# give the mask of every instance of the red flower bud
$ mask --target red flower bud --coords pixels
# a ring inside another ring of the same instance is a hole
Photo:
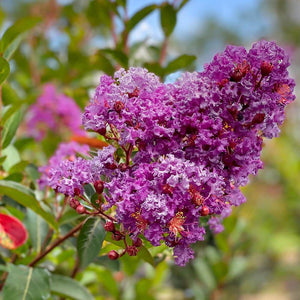
[[[127,169],[127,167],[125,163],[121,163],[120,165],[119,163],[119,168],[121,172],[125,172]]]
[[[262,76],[268,76],[271,72],[273,68],[273,67],[272,63],[265,61],[264,60],[261,64],[261,72]]]
[[[120,113],[125,106],[123,102],[119,101],[116,101],[115,105],[114,103],[114,108],[117,113]]]
[[[78,195],[82,194],[81,193],[79,188],[75,188],[74,190],[74,194],[78,196]]]
[[[104,227],[105,230],[109,232],[111,232],[115,231],[115,226],[113,222],[111,221],[107,221]]]
[[[114,250],[111,250],[108,254],[109,259],[114,260],[118,259],[119,258],[119,254]]]
[[[108,169],[113,170],[117,168],[117,165],[114,163],[106,163],[104,166]]]
[[[201,211],[201,215],[203,216],[207,216],[209,213],[210,212],[208,207],[204,205],[203,206]]]
[[[134,241],[133,242],[133,246],[137,247],[141,247],[143,243],[141,239],[139,238],[138,238]]]
[[[86,213],[86,210],[84,206],[80,204],[80,205],[77,206],[76,211],[77,213],[82,214]]]
[[[104,189],[104,185],[103,181],[99,180],[99,181],[94,182],[94,184],[93,184],[95,189],[98,194],[102,194],[102,193]]]
[[[129,246],[126,248],[126,252],[127,252],[129,256],[136,256],[138,251],[137,247],[135,246]]]
[[[101,128],[97,130],[97,133],[104,136],[106,133],[106,128],[104,127],[105,128]]]
[[[76,199],[74,198],[70,198],[69,203],[69,204],[71,208],[76,209],[79,204],[80,206],[80,202]]]
[[[165,194],[171,195],[173,194],[173,190],[174,188],[168,184],[164,184],[162,188],[162,192]]]

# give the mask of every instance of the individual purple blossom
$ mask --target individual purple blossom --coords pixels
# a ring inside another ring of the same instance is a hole
[[[39,141],[44,138],[48,131],[51,131],[55,133],[59,132],[61,128],[66,128],[73,133],[79,135],[85,135],[85,132],[81,128],[81,112],[75,101],[66,95],[57,93],[55,86],[49,83],[44,85],[43,92],[34,104],[29,108],[28,117],[26,125],[27,126],[29,135]]]

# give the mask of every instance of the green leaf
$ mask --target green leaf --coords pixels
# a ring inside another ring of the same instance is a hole
[[[7,105],[20,102],[21,100],[20,98],[14,89],[7,83],[3,84],[1,92],[2,92],[2,100],[4,105]]]
[[[48,224],[37,214],[31,210],[28,210],[24,222],[29,233],[30,238],[32,245],[36,252],[40,252],[44,241],[47,235],[49,228]]]
[[[2,152],[2,155],[6,156],[6,159],[3,164],[3,169],[8,172],[10,168],[21,161],[21,159],[19,153],[16,148],[12,145],[7,146]]]
[[[10,60],[10,59],[16,50],[19,46],[22,40],[22,36],[23,35],[19,36],[10,43],[10,46],[9,44],[3,54],[3,57],[8,60]]]
[[[166,73],[172,73],[180,69],[184,69],[195,61],[197,57],[193,55],[188,55],[184,54],[176,58],[170,62],[169,63],[166,67],[165,70]]]
[[[69,277],[64,276],[55,274],[52,274],[51,279],[51,292],[67,297],[70,297],[71,299],[80,300],[94,300],[94,298],[86,288],[76,281]]]
[[[96,257],[96,260],[95,258],[94,263],[105,267],[107,269],[114,271],[120,271],[120,261],[118,260],[113,260],[109,259],[107,255],[102,256]]]
[[[128,67],[128,58],[126,54],[123,51],[119,50],[110,49],[106,48],[107,49],[101,49],[101,53],[102,52],[109,55],[118,63],[123,67],[126,68]]]
[[[197,276],[206,286],[209,290],[214,290],[217,285],[214,275],[210,267],[207,262],[203,259],[201,258],[197,258],[199,259],[194,260],[193,265],[194,265]]]
[[[6,59],[0,56],[0,86],[3,83],[8,76],[10,72],[10,68],[9,64]]]
[[[89,218],[84,224],[82,228],[78,237],[77,244],[77,248],[79,256],[80,262],[80,267],[83,269],[89,265],[98,255],[102,247],[102,244],[106,234],[100,218]]]
[[[168,3],[165,3],[161,6],[160,11],[160,16],[161,26],[164,33],[166,37],[169,37],[172,33],[176,25],[177,17],[176,13],[177,13],[175,9],[172,5]]]
[[[70,223],[82,217],[81,215],[76,212],[76,210],[72,209],[68,209],[70,210],[67,210],[59,220],[59,225],[64,225],[62,224]]]
[[[9,197],[13,199],[20,204],[32,210],[39,215],[45,220],[46,220],[48,224],[56,230],[58,230],[58,226],[57,223],[52,215],[41,208],[40,204],[36,199],[32,190],[18,183],[12,181],[8,181],[0,180],[0,194],[9,196]]]
[[[113,71],[115,71],[113,66],[109,59],[102,53],[99,50],[93,59],[92,57],[92,63],[96,63],[94,64],[97,65],[97,68],[104,71],[106,74],[111,75],[115,72]]]
[[[3,127],[1,144],[3,149],[7,147],[10,143],[15,135],[15,134],[23,116],[21,110],[19,110],[13,114],[6,122]]]
[[[21,161],[11,167],[9,170],[10,175],[11,174],[16,173],[22,173],[27,166],[28,166],[29,162],[27,161]]]
[[[127,32],[131,31],[139,22],[152,12],[159,7],[155,4],[153,4],[148,6],[147,6],[143,8],[134,14],[129,20],[126,25],[126,28]]]
[[[8,269],[9,274],[4,287],[3,294],[3,299],[11,300],[18,299],[27,300],[48,299],[50,296],[50,275],[48,271],[44,269],[36,268],[30,268],[26,266],[9,264]]]
[[[7,156],[3,156],[1,157],[0,158],[0,165],[3,164],[4,161],[6,160]]]
[[[122,6],[125,7],[126,7],[126,2],[128,1],[124,0],[116,0],[117,4]]]
[[[84,187],[84,195],[90,202],[92,198],[96,192],[94,186],[91,184],[85,184]]]
[[[4,53],[4,52],[12,42],[22,34],[32,28],[39,23],[41,19],[36,17],[28,17],[19,20],[6,30],[1,39],[0,44],[0,53]]]
[[[179,11],[190,1],[188,0],[183,0],[180,4],[177,10],[178,11]]]
[[[19,173],[13,173],[8,176],[3,179],[5,180],[17,182],[21,182],[23,179],[23,174]]]
[[[12,105],[10,105],[3,107],[3,115],[1,119],[1,125],[3,126],[10,117],[21,107],[22,103],[15,103]]]
[[[153,266],[154,266],[154,259],[151,254],[148,250],[148,249],[143,246],[141,248],[140,246],[139,252],[138,250],[137,256],[147,262]]]
[[[153,72],[154,73],[160,77],[163,77],[164,75],[164,70],[158,62],[151,62],[149,63],[145,63],[144,66],[149,72]]]

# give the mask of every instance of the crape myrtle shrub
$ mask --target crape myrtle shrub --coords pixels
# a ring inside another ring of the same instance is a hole
[[[44,181],[56,191],[67,196],[71,207],[81,214],[98,215],[107,219],[106,230],[111,231],[114,239],[123,239],[126,247],[122,253],[111,251],[110,257],[114,259],[126,252],[134,257],[142,245],[141,236],[155,246],[159,246],[162,242],[173,249],[176,264],[183,266],[195,255],[190,245],[204,239],[205,229],[198,224],[203,216],[210,216],[205,219],[215,234],[224,229],[220,222],[231,213],[231,207],[241,205],[245,199],[239,188],[248,183],[248,176],[256,173],[264,165],[260,159],[263,139],[279,136],[279,126],[284,122],[284,107],[293,100],[294,81],[288,77],[288,57],[275,42],[259,41],[247,52],[244,47],[228,46],[223,53],[217,54],[211,63],[206,65],[203,72],[184,73],[174,84],[163,84],[156,75],[140,68],[119,69],[112,77],[103,75],[90,103],[85,109],[82,120],[85,129],[101,134],[110,145],[97,152],[67,160],[55,160],[43,175]],[[88,184],[92,185],[99,197],[94,203],[84,196],[84,187]],[[132,245],[126,244],[126,235],[132,240]],[[80,149],[73,147],[74,153]]]
[[[62,297],[73,299],[106,299],[110,297],[129,299],[145,297],[151,299],[166,272],[182,269],[173,266],[172,252],[176,264],[182,266],[192,262],[182,273],[188,280],[189,292],[214,296],[228,282],[238,279],[244,283],[243,257],[238,252],[238,244],[252,251],[242,240],[252,230],[239,228],[241,219],[232,216],[223,223],[223,219],[230,215],[233,206],[237,206],[246,201],[239,188],[246,185],[250,174],[255,175],[262,166],[260,156],[264,138],[276,137],[283,122],[285,106],[294,100],[294,81],[288,77],[288,57],[275,42],[263,41],[255,43],[248,52],[243,47],[229,46],[204,67],[204,72],[184,73],[172,84],[163,83],[166,75],[179,70],[192,70],[195,56],[185,54],[174,57],[169,56],[169,41],[176,24],[176,16],[188,1],[163,2],[144,7],[129,18],[125,0],[74,1],[66,6],[51,0],[15,6],[18,15],[31,15],[17,21],[5,30],[0,42],[0,131],[1,135],[0,164],[0,246],[0,290],[4,299],[58,299]],[[164,39],[159,46],[143,42],[131,42],[128,37],[138,23],[155,10],[159,10]],[[62,34],[69,39],[68,43],[61,42],[51,47],[53,28],[58,42]],[[108,48],[96,48],[93,43],[99,38],[109,41]],[[199,270],[196,276],[187,274],[190,267]],[[104,73],[95,91],[95,78],[99,79],[99,72]],[[88,92],[91,88],[94,92],[88,106],[84,108],[89,99]],[[142,259],[153,266],[149,274],[148,264],[140,264]],[[226,226],[226,233],[212,236],[224,229],[222,223]],[[232,228],[241,235],[230,236]],[[215,285],[209,283],[210,276],[216,279]],[[197,258],[193,260],[197,249],[202,248]],[[173,289],[181,288],[183,281],[178,285],[174,283]],[[279,157],[273,157],[273,161],[280,165]],[[195,278],[196,286],[189,278]]]

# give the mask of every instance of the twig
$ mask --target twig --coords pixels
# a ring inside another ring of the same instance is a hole
[[[110,11],[109,16],[110,14],[111,28],[110,26],[111,34],[115,45],[115,49],[116,47],[117,49],[118,39],[116,32],[115,23],[114,19],[115,15],[114,15],[113,11]],[[113,4],[111,0],[110,2]]]
[[[75,278],[76,275],[79,270],[79,257],[77,256],[76,255],[76,259],[74,267],[71,273],[71,278]]]
[[[167,55],[168,37],[165,37],[162,45],[160,54],[159,63],[161,67],[164,63]]]
[[[63,237],[59,238],[54,242],[46,248],[46,250],[42,252],[33,260],[27,265],[31,267],[32,267],[42,259],[56,247],[62,243],[67,239],[72,236],[78,231],[80,230],[83,225],[85,221],[86,220],[84,220],[71,230],[65,235]]]

